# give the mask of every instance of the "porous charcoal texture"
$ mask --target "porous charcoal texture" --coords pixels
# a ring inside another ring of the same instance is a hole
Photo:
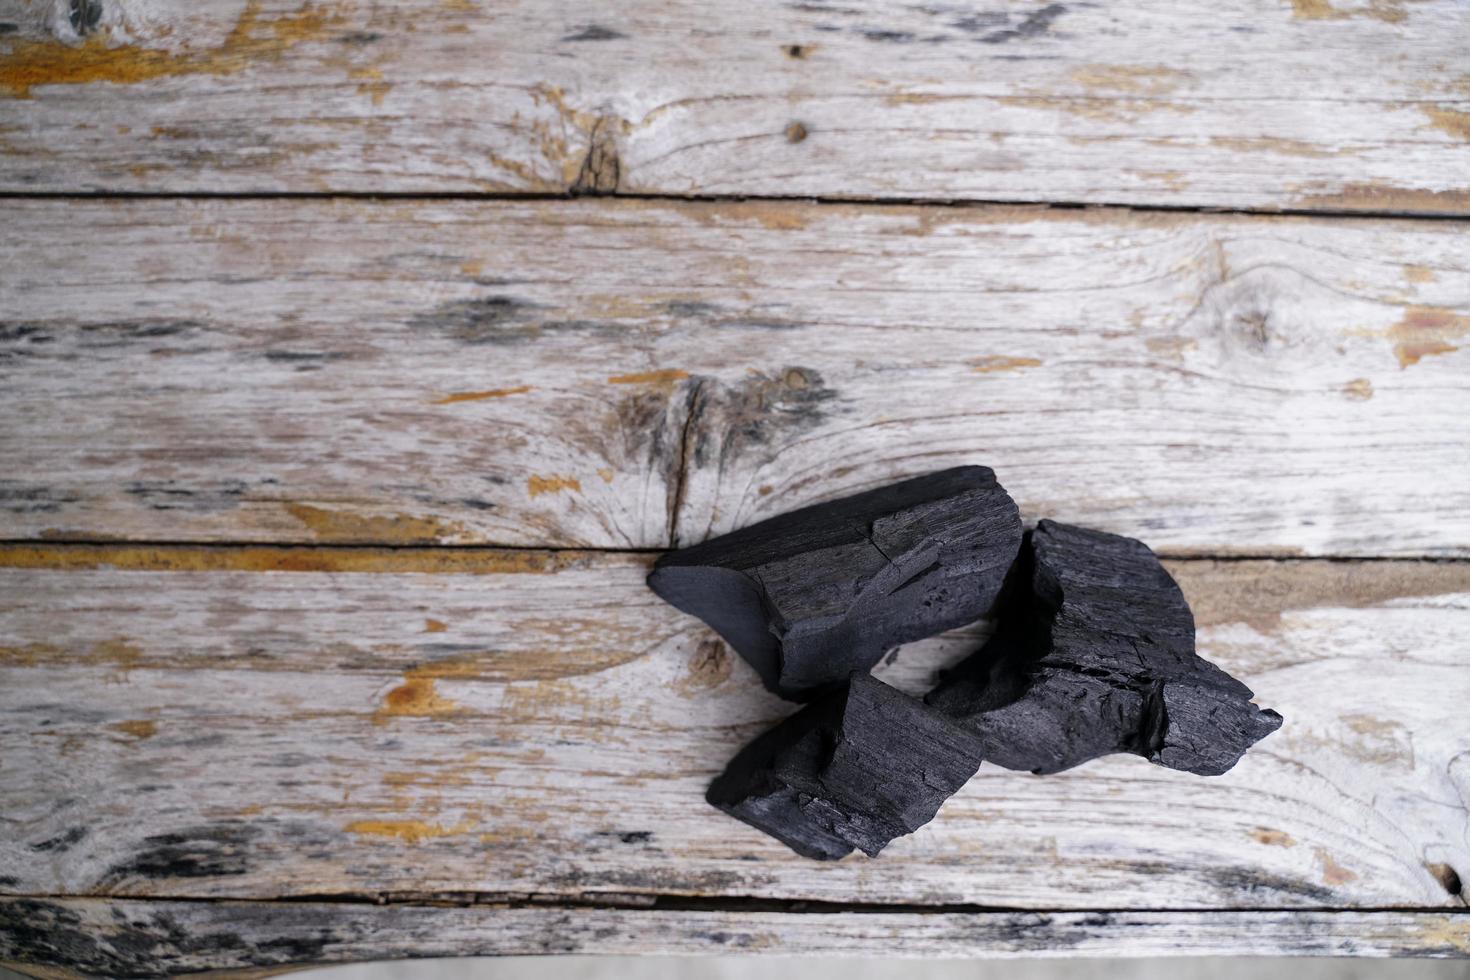
[[[974,775],[981,761],[979,739],[942,714],[864,673],[855,672],[844,684],[813,701],[745,747],[710,786],[706,798],[712,805],[780,840],[802,856],[826,860],[842,858],[856,847],[873,857],[894,838],[909,834],[932,819],[941,805]]]
[[[807,700],[856,671],[867,671],[893,647],[989,616],[1022,537],[1017,507],[987,467],[971,466],[941,471],[835,501],[797,510],[661,557],[647,581],[651,588],[672,605],[705,621],[757,670],[767,688],[791,700]]]
[[[926,702],[959,720],[983,739],[986,759],[1010,769],[1052,774],[1109,753],[1134,753],[1165,767],[1216,776],[1229,770],[1252,744],[1281,726],[1281,715],[1253,706],[1251,689],[1196,654],[1194,618],[1180,589],[1149,548],[1137,540],[1043,520],[1027,538],[1004,596],[997,634],[928,695]]]

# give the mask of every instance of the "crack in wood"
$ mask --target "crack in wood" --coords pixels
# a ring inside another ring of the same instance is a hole
[[[685,415],[681,431],[671,492],[668,519],[668,542],[671,549],[680,547],[679,520],[683,508],[690,468],[694,457],[694,446],[697,435],[696,427],[703,413],[706,379],[699,377],[689,378],[686,386]]]

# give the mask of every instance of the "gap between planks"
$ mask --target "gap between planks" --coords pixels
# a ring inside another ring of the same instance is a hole
[[[361,542],[352,543],[195,541],[179,540],[104,540],[80,538],[62,540],[0,539],[0,568],[83,569],[109,566],[122,570],[159,571],[356,571],[505,572],[516,562],[525,562],[529,570],[540,557],[550,572],[557,565],[592,556],[658,557],[673,549],[590,546],[582,547],[447,543],[426,545]],[[1413,556],[1295,555],[1269,551],[1216,553],[1184,549],[1153,549],[1162,560],[1177,562],[1241,563],[1267,561],[1285,565],[1336,564],[1416,564],[1455,565],[1470,564],[1470,556]]]
[[[588,892],[580,896],[554,893],[464,892],[392,892],[299,893],[264,896],[195,895],[187,893],[132,894],[123,892],[25,893],[0,892],[0,901],[123,901],[148,905],[187,903],[200,905],[241,904],[253,906],[331,905],[368,907],[526,909],[573,912],[578,911],[773,913],[788,915],[902,915],[925,916],[958,915],[1115,915],[1119,914],[1188,915],[1282,914],[1286,915],[1430,913],[1452,917],[1470,917],[1470,908],[1423,905],[1303,906],[1253,905],[1207,908],[1194,907],[1112,906],[1106,907],[1064,906],[1035,907],[973,903],[849,902],[813,899],[785,899],[746,895],[696,895],[649,892]]]
[[[705,204],[760,203],[897,208],[972,209],[1005,208],[1009,209],[1078,210],[1121,213],[1271,217],[1283,216],[1357,220],[1463,221],[1470,217],[1470,211],[1421,211],[1409,209],[1386,209],[1237,207],[1043,199],[963,198],[940,199],[900,196],[721,195],[717,194],[682,195],[662,193],[440,192],[346,191],[322,192],[218,192],[198,191],[168,192],[118,191],[77,192],[0,190],[0,200],[72,201],[89,202],[116,200],[250,201],[261,200],[306,201],[381,201],[387,203],[440,202],[490,203],[567,202],[588,199],[675,204]]]

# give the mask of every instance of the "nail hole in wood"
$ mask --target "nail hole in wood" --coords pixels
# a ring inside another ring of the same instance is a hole
[[[1432,863],[1425,866],[1449,895],[1458,897],[1462,895],[1463,889],[1462,880],[1454,868],[1444,863]]]

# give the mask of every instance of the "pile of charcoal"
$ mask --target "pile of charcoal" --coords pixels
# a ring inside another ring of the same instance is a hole
[[[1194,619],[1181,590],[1150,549],[1137,540],[1044,520],[1024,534],[1018,508],[987,467],[970,466],[946,470],[782,515],[660,558],[647,582],[670,604],[707,622],[755,669],[768,689],[805,706],[741,750],[708,789],[708,802],[813,859],[841,859],[856,847],[873,857],[893,839],[921,828],[988,761],[1009,769],[1052,774],[1109,753],[1133,753],[1165,767],[1209,776],[1227,772],[1252,744],[1281,726],[1281,715],[1255,707],[1248,687],[1196,654]],[[870,676],[869,670],[897,646],[989,617],[996,631],[979,651],[948,673],[921,702]]]

